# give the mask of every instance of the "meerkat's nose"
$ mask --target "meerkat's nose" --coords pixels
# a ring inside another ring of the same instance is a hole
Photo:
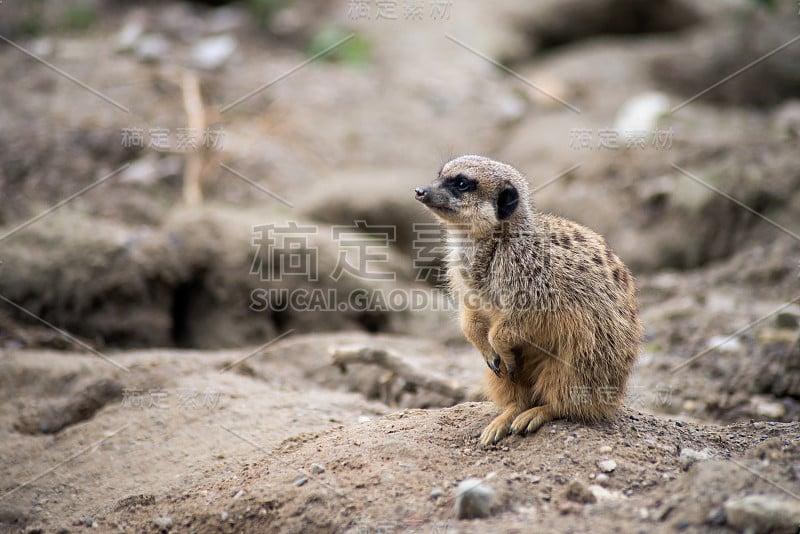
[[[419,187],[415,188],[415,199],[423,202],[428,192],[428,188],[426,187]]]

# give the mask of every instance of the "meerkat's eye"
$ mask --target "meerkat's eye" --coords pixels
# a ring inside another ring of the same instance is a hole
[[[458,175],[451,177],[446,180],[445,185],[454,195],[459,196],[467,192],[474,191],[477,189],[477,182],[462,174],[458,174]]]

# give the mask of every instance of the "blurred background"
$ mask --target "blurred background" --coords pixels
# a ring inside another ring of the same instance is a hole
[[[795,1],[642,2],[637,0],[506,2],[501,6],[451,1],[406,2],[253,0],[238,2],[4,2],[0,22],[3,106],[0,110],[0,326],[0,344],[9,350],[28,347],[75,348],[75,338],[97,347],[228,348],[259,344],[284,332],[356,331],[400,333],[457,343],[463,341],[449,314],[430,310],[353,308],[343,295],[360,288],[434,288],[442,280],[419,270],[422,250],[435,265],[437,252],[422,248],[414,224],[432,221],[411,195],[413,186],[428,183],[448,158],[465,153],[483,154],[514,164],[529,177],[538,208],[572,218],[602,233],[638,277],[651,352],[692,352],[781,306],[781,328],[796,328],[799,307],[791,301],[797,288],[800,181],[800,18]],[[395,228],[384,238],[379,273],[392,273],[388,286],[382,276],[334,275],[343,246],[331,232],[335,225]],[[307,288],[337,289],[331,308],[315,311],[287,304],[267,290]],[[284,276],[279,257],[291,246],[314,252],[321,276]],[[293,224],[312,229],[295,245],[259,242],[257,226]],[[730,350],[752,351],[757,339],[747,339]],[[796,381],[783,393],[800,394]]]
[[[5,443],[16,446],[7,480],[31,477],[48,444],[38,438],[86,420],[103,407],[104,422],[128,419],[123,393],[134,387],[220,391],[243,425],[263,429],[265,443],[402,406],[447,406],[474,395],[462,388],[479,386],[482,365],[449,313],[426,306],[353,306],[352,291],[439,292],[437,233],[428,212],[413,199],[413,187],[430,183],[443,163],[458,154],[481,154],[510,163],[528,176],[537,208],[576,220],[603,234],[636,276],[646,334],[628,405],[694,421],[796,420],[800,414],[800,7],[795,0],[559,0],[484,2],[433,0],[362,1],[304,0],[181,1],[9,0],[0,3],[0,387],[7,404],[0,410]],[[330,366],[328,348],[336,339],[389,347],[420,367],[463,385],[454,395],[427,392],[378,369],[344,375]],[[140,486],[183,464],[176,449],[209,455],[193,438],[194,428],[169,446],[145,453],[130,444]],[[250,349],[291,333],[280,367],[260,357],[236,364]],[[315,288],[333,296],[321,308],[287,302],[287,293]],[[346,228],[375,255],[342,259],[343,242],[336,229]],[[34,497],[4,517],[16,525],[44,515]],[[369,405],[321,393],[316,406],[303,404],[324,388],[359,393]],[[94,492],[122,496],[138,487],[119,482],[119,492],[98,485]],[[128,374],[95,359],[98,354],[126,363]],[[263,233],[281,228],[297,239],[278,241]],[[323,418],[314,424],[293,412],[299,407]],[[257,415],[269,410],[282,422],[276,426]],[[281,263],[302,251],[300,264]],[[218,366],[238,372],[218,378]],[[73,450],[65,444],[53,461]]]

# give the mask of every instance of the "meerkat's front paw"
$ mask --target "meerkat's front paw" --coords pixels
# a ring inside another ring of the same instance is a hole
[[[513,407],[506,409],[503,413],[497,416],[484,430],[481,435],[480,440],[482,446],[487,447],[496,443],[509,434],[510,428],[510,423],[518,411]]]
[[[516,416],[510,426],[510,431],[513,433],[523,435],[534,432],[540,428],[544,424],[554,419],[552,412],[549,407],[545,406],[538,406],[527,410]]]
[[[498,418],[488,425],[481,434],[480,440],[482,447],[488,447],[496,443],[509,434],[510,429],[509,424],[505,421],[498,423]]]

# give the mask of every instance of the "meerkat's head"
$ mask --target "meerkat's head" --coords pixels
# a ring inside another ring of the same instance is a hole
[[[528,192],[527,181],[517,170],[509,165],[479,156],[470,155],[459,157],[450,161],[443,166],[438,176],[431,185],[415,188],[416,199],[424,204],[440,219],[447,223],[457,225],[468,225],[476,233],[490,232],[505,222],[510,222],[528,215]]]

